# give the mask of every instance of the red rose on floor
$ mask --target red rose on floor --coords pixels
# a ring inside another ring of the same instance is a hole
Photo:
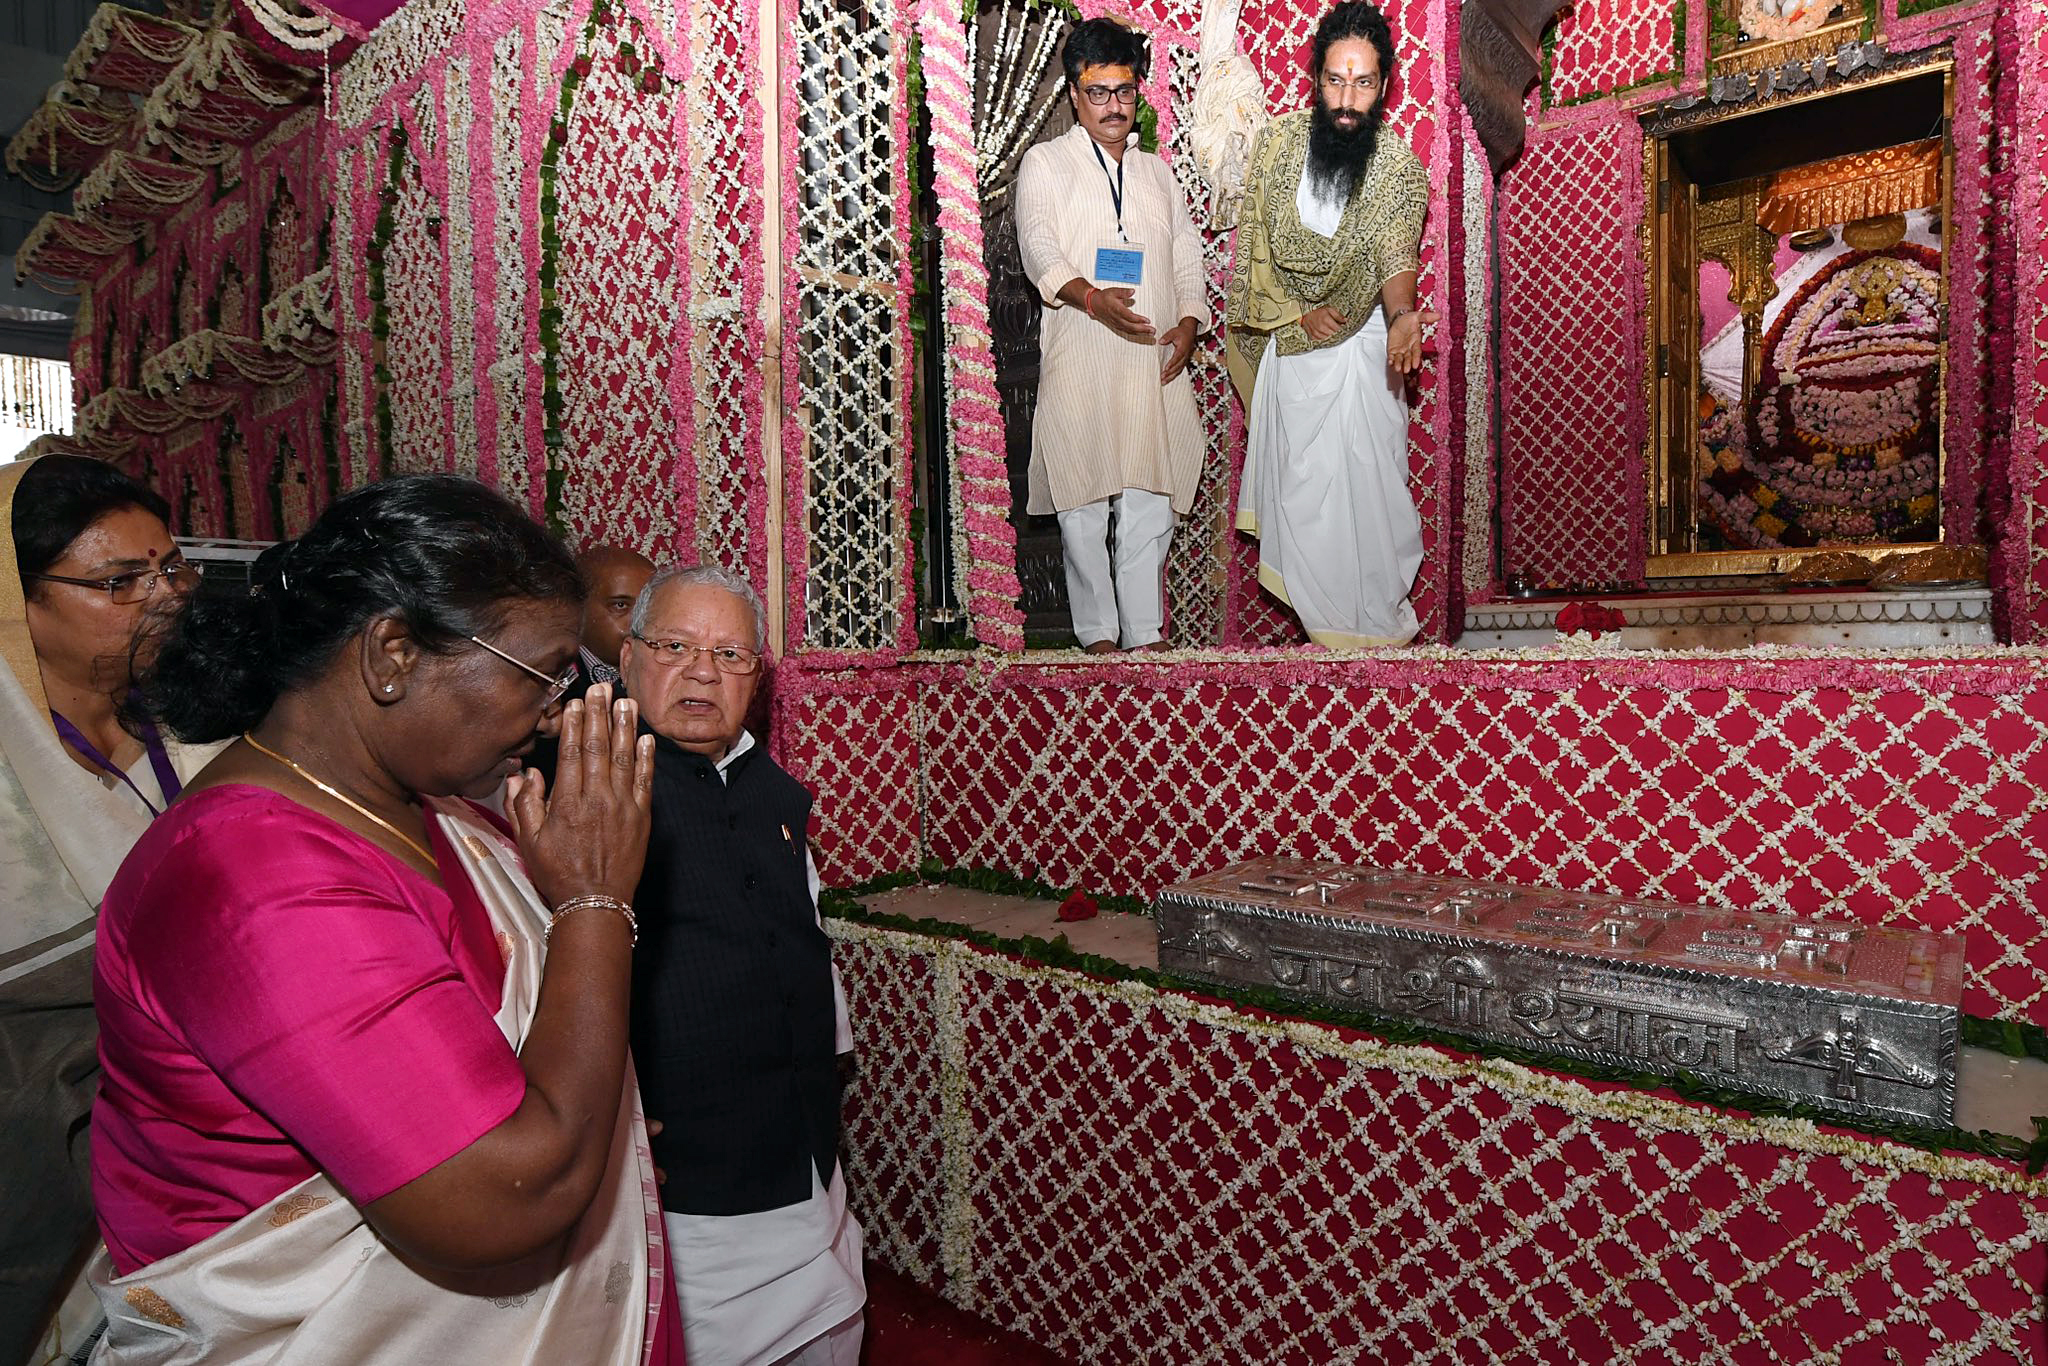
[[[1060,904],[1058,910],[1058,919],[1063,922],[1080,921],[1096,917],[1100,909],[1094,900],[1077,890],[1066,897]]]
[[[1604,606],[1594,602],[1572,602],[1559,612],[1554,623],[1557,631],[1563,635],[1583,631],[1596,640],[1605,632],[1618,632],[1626,626],[1626,616],[1621,610]]]

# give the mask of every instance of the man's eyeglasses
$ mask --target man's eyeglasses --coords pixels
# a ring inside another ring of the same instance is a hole
[[[1363,94],[1371,94],[1379,90],[1380,80],[1377,75],[1369,75],[1350,80],[1334,75],[1324,77],[1321,83],[1326,92],[1336,95],[1353,90]]]
[[[702,646],[679,640],[650,638],[633,631],[633,638],[650,648],[656,661],[671,666],[681,666],[693,663],[699,653],[708,653],[719,670],[728,674],[743,675],[752,673],[760,666],[761,658],[759,653],[745,648],[729,646]]]
[[[93,579],[46,573],[29,574],[28,578],[95,589],[106,592],[115,605],[130,605],[143,602],[154,594],[160,580],[171,591],[189,591],[197,587],[202,572],[199,565],[182,561],[166,562],[155,568],[135,570],[104,578]]]
[[[1099,108],[1108,105],[1113,97],[1119,105],[1133,105],[1137,101],[1139,90],[1135,84],[1123,84],[1114,87],[1098,85],[1083,86],[1083,94],[1090,105]]]
[[[577,681],[580,671],[578,663],[572,660],[559,676],[552,676],[524,662],[481,637],[472,635],[467,639],[549,686],[542,702],[542,711],[552,708]]]

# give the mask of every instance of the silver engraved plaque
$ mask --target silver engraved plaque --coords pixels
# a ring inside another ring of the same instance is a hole
[[[1591,894],[1574,894],[1319,862],[1261,859],[1163,889],[1155,901],[1161,971],[1192,979],[1273,989],[1311,1002],[1392,1017],[1472,1037],[1669,1076],[1685,1070],[1732,1088],[1862,1115],[1945,1126],[1953,1123],[1964,937]]]

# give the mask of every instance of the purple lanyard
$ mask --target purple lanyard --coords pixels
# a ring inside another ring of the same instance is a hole
[[[162,813],[140,789],[129,776],[104,755],[66,718],[52,710],[50,714],[59,737],[91,764],[126,784],[155,816]],[[145,749],[167,805],[180,794],[182,786],[156,727],[145,719],[141,727]]]

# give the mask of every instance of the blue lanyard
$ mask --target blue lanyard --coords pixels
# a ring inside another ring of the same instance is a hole
[[[1117,223],[1117,233],[1120,241],[1129,242],[1122,224],[1123,183],[1124,163],[1119,159],[1114,179],[1111,179],[1108,165],[1099,145],[1091,139],[1091,147],[1110,187]]]
[[[66,718],[53,710],[49,713],[61,739],[95,767],[125,783],[154,815],[162,814],[128,775],[103,754]],[[152,723],[143,721],[142,736],[146,752],[167,805],[179,795],[182,785],[170,760],[159,733]]]

